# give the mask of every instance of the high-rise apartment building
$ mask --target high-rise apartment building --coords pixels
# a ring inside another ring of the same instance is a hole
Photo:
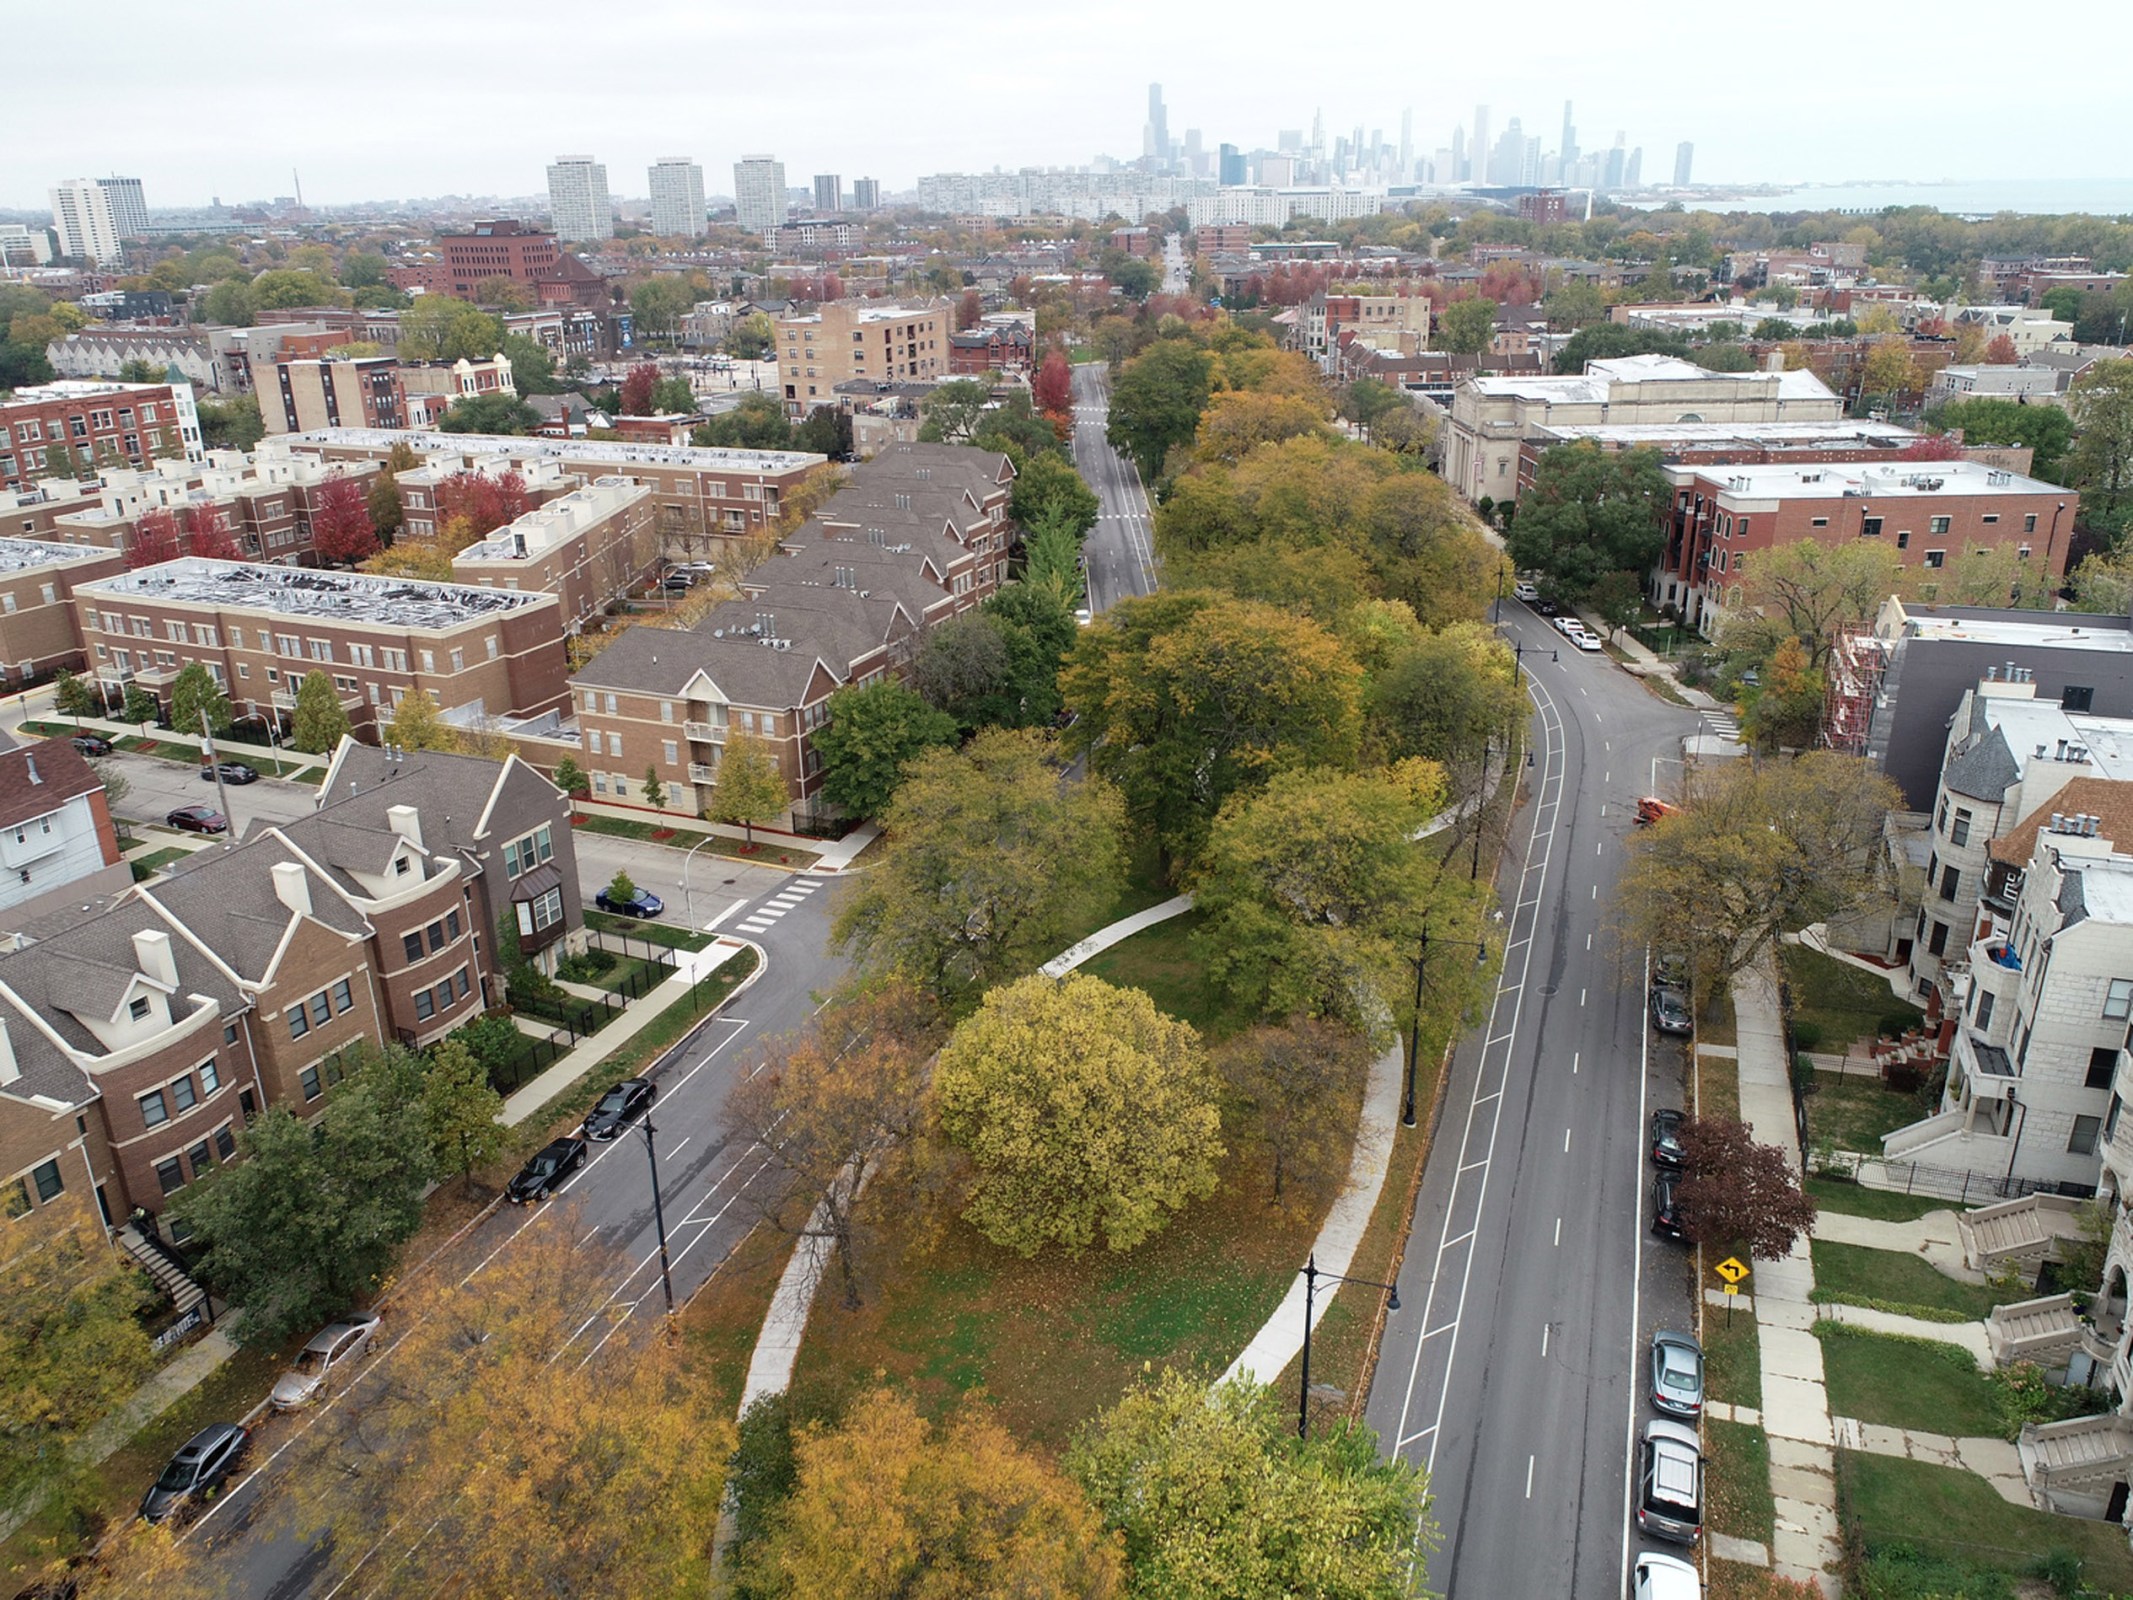
[[[854,180],[851,203],[854,210],[867,211],[878,209],[881,203],[879,180],[871,178],[859,178]]]
[[[648,171],[650,190],[652,231],[660,237],[701,237],[707,229],[703,167],[689,157],[660,158]]]
[[[1476,183],[1489,182],[1492,149],[1490,134],[1490,111],[1488,105],[1476,105],[1473,128],[1469,146],[1470,170],[1467,175]]]
[[[837,174],[816,174],[813,179],[814,207],[817,214],[826,216],[841,213],[844,208],[844,194],[841,176]]]
[[[556,234],[562,240],[571,242],[601,240],[613,237],[613,215],[605,167],[590,156],[560,156],[547,170],[551,214]]]
[[[71,179],[52,187],[50,194],[60,255],[100,264],[122,260],[124,256],[108,193],[98,183],[85,179]]]
[[[113,176],[96,180],[106,196],[118,239],[123,240],[144,238],[147,230],[146,208],[141,181],[137,178]]]
[[[1673,185],[1678,188],[1687,187],[1691,181],[1693,153],[1693,142],[1683,141],[1677,145],[1674,167]]]
[[[1224,143],[1219,148],[1218,182],[1224,186],[1242,186],[1246,181],[1246,169],[1245,160],[1237,145]]]
[[[783,163],[770,155],[744,156],[733,168],[738,226],[751,233],[763,234],[785,223],[789,215]]]

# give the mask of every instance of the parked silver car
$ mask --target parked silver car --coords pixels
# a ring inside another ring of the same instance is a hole
[[[1680,1544],[1694,1544],[1700,1536],[1703,1521],[1704,1467],[1696,1430],[1677,1422],[1654,1420],[1647,1423],[1640,1444],[1635,1492],[1635,1513],[1638,1526],[1646,1534]]]
[[[328,1382],[356,1364],[368,1350],[380,1323],[375,1312],[356,1314],[328,1326],[308,1341],[292,1367],[279,1378],[270,1394],[271,1405],[278,1411],[296,1410],[311,1403],[320,1396]]]
[[[1693,1421],[1700,1417],[1704,1400],[1705,1373],[1703,1352],[1697,1340],[1688,1334],[1670,1330],[1662,1330],[1654,1334],[1651,1351],[1651,1396],[1654,1407],[1664,1413]]]

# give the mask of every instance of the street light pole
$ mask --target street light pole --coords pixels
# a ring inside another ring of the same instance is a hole
[[[712,841],[715,835],[707,832],[697,846],[691,848],[685,855],[681,881],[685,902],[685,915],[692,929],[696,926],[693,914],[693,900],[688,881],[689,867],[694,855]]]
[[[659,1250],[661,1277],[667,1315],[671,1316],[675,1310],[671,1276],[668,1242],[664,1221],[652,1118],[648,1111],[640,1125],[647,1152]]]
[[[1315,1284],[1322,1278],[1330,1284],[1351,1283],[1383,1290],[1388,1293],[1387,1309],[1396,1313],[1400,1308],[1397,1284],[1321,1272],[1315,1268],[1315,1252],[1308,1258],[1304,1272],[1306,1291],[1305,1321],[1301,1357],[1301,1385],[1299,1402],[1298,1431],[1300,1440],[1308,1438],[1311,1346]]]
[[[1411,959],[1417,973],[1409,1033],[1405,1089],[1402,1116],[1403,1126],[1416,1126],[1416,1090],[1419,1043],[1419,1022],[1426,990],[1426,966],[1431,940],[1426,920],[1420,932],[1418,953]],[[1475,962],[1478,967],[1486,960],[1487,946],[1484,941],[1450,941],[1466,948],[1470,943],[1475,952]]]

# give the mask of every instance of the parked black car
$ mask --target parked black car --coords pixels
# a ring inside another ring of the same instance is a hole
[[[644,889],[638,887],[627,901],[615,899],[606,887],[596,893],[596,908],[610,913],[641,918],[655,918],[663,913],[664,903],[659,897]]]
[[[74,748],[86,757],[102,757],[110,755],[114,749],[111,741],[100,736],[84,734],[71,737],[71,742]]]
[[[1660,1236],[1682,1242],[1692,1242],[1686,1220],[1677,1199],[1679,1175],[1669,1172],[1662,1172],[1655,1178],[1653,1191],[1654,1207],[1652,1231]]]
[[[1686,1118],[1679,1109],[1661,1108],[1651,1113],[1649,1147],[1650,1158],[1656,1166],[1679,1170],[1685,1163],[1685,1153],[1680,1138],[1680,1129]]]
[[[535,1154],[511,1181],[506,1190],[507,1199],[516,1204],[528,1204],[550,1198],[569,1174],[584,1163],[588,1148],[585,1139],[575,1136],[564,1136],[553,1141]]]
[[[230,785],[245,785],[257,781],[260,775],[253,767],[241,762],[230,761],[202,767],[200,774],[203,780],[214,781],[218,774],[223,782]]]
[[[180,831],[207,834],[219,834],[228,832],[228,820],[218,811],[206,805],[189,805],[174,809],[166,815],[166,825]]]
[[[602,1141],[614,1139],[625,1126],[649,1110],[656,1097],[656,1087],[649,1079],[631,1078],[618,1083],[603,1095],[586,1119],[583,1132],[588,1139]]]
[[[160,1522],[194,1504],[213,1498],[241,1461],[251,1433],[240,1425],[218,1422],[200,1431],[182,1446],[144,1497],[138,1514],[148,1522]]]

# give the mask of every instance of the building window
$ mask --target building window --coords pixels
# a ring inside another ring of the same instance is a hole
[[[547,825],[506,846],[504,855],[507,877],[515,879],[539,864],[549,861],[553,857],[552,829]]]
[[[2114,979],[2109,982],[2102,1013],[2104,1018],[2112,1020],[2126,1020],[2133,1012],[2133,979]]]
[[[2036,514],[2025,514],[2023,526],[2023,533],[2033,533],[2036,528],[2038,519]]]
[[[415,1015],[418,1020],[427,1020],[433,1016],[435,1009],[434,996],[428,988],[416,992],[414,997]]]
[[[2118,1053],[2117,1047],[2097,1047],[2092,1049],[2084,1084],[2087,1089],[2103,1089],[2110,1088],[2114,1074]]]
[[[2073,1129],[2067,1147],[2069,1153],[2084,1155],[2094,1154],[2103,1119],[2092,1115],[2077,1115],[2074,1119]]]
[[[217,1155],[223,1162],[231,1159],[235,1152],[236,1145],[232,1129],[226,1125],[215,1133],[214,1142]]]
[[[1992,992],[1981,988],[1978,992],[1978,998],[1973,1013],[1973,1026],[1981,1032],[1989,1029],[1995,1006],[1996,997]]]
[[[1929,533],[1937,535],[1945,535],[1950,531],[1951,523],[1951,517],[1944,515],[1929,517]]]
[[[1935,921],[1932,925],[1932,930],[1928,944],[1929,953],[1936,957],[1942,955],[1945,951],[1949,930],[1949,925]]]
[[[1952,901],[1957,897],[1960,879],[1959,870],[1953,866],[1943,867],[1939,890],[1940,899]]]
[[[403,935],[403,947],[405,959],[411,963],[420,961],[425,954],[421,932],[417,931]]]
[[[1881,536],[1883,525],[1883,518],[1876,516],[1866,516],[1862,518],[1860,537],[1868,538],[1877,538]]]
[[[455,974],[454,981],[458,997],[464,999],[469,995],[471,987],[468,967],[463,967]]]
[[[157,1163],[154,1168],[162,1193],[168,1195],[183,1187],[185,1181],[179,1159],[174,1156]]]
[[[197,1070],[201,1079],[203,1096],[211,1096],[219,1090],[219,1070],[215,1058],[210,1057],[201,1063]]]
[[[1829,524],[1830,519],[1827,517],[1816,517],[1811,519],[1811,526],[1817,528],[1826,528]]]
[[[317,1026],[323,1026],[330,1020],[331,1014],[330,1000],[327,992],[322,990],[313,996],[310,1002],[312,1023]]]
[[[58,1161],[55,1157],[40,1164],[31,1171],[30,1178],[40,1203],[49,1203],[63,1191],[63,1181]]]
[[[197,1102],[197,1092],[190,1074],[175,1080],[169,1085],[175,1113],[181,1114],[191,1109]]]
[[[1929,569],[1939,569],[1943,567],[1945,558],[1945,550],[1928,550],[1924,556],[1924,566]]]
[[[223,1039],[226,1046],[235,1046],[238,1039],[238,1029],[236,1023],[230,1023],[225,1025],[223,1032]]]
[[[306,1102],[317,1099],[322,1094],[322,1086],[317,1066],[308,1066],[300,1070],[299,1077],[303,1098]]]
[[[196,1179],[206,1174],[213,1165],[210,1143],[204,1139],[191,1147],[187,1154],[193,1175]]]
[[[129,1015],[132,1020],[144,1020],[148,1017],[150,1009],[150,1001],[145,997],[136,997],[129,1004]],[[18,843],[23,841],[18,833]]]
[[[139,1096],[137,1101],[144,1126],[154,1127],[168,1121],[169,1115],[164,1092],[160,1088]]]
[[[668,740],[662,742],[663,755],[665,763],[670,766],[678,765],[678,745],[676,741]]]
[[[336,1012],[344,1014],[353,1008],[351,981],[345,978],[333,985],[332,993]]]
[[[1972,820],[1972,813],[1969,809],[1957,808],[1950,834],[1951,845],[1958,847],[1967,846]]]
[[[285,1014],[288,1020],[291,1039],[299,1039],[306,1035],[310,1029],[310,1023],[304,1005],[297,1005],[287,1009]]]

